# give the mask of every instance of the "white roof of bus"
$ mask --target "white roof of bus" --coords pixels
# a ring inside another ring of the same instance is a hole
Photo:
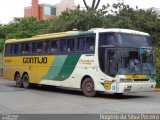
[[[93,28],[88,31],[92,31],[96,33],[97,32],[115,32],[126,33],[131,34],[144,35],[149,36],[149,34],[147,33],[134,30],[127,29],[113,28],[106,29],[104,28]]]
[[[144,32],[137,31],[128,29],[112,28],[106,29],[108,28],[104,29],[106,28],[93,28],[87,31],[69,31],[65,32],[53,33],[47,34],[37,35],[30,38],[18,39],[12,39],[6,40],[5,44],[6,43],[20,42],[27,41],[38,40],[42,39],[55,38],[68,36],[77,35],[84,34],[88,32],[98,33],[101,32],[115,32],[126,33],[133,34],[142,35],[149,36],[149,34]]]

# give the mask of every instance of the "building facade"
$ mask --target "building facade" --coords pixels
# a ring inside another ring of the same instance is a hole
[[[76,8],[74,6],[74,0],[61,0],[61,2],[55,5],[45,4],[38,4],[38,0],[32,0],[32,6],[26,7],[24,9],[24,17],[27,17],[34,16],[38,19],[36,20],[44,20],[54,18],[57,16],[59,16],[61,13],[62,12],[66,10],[67,9],[72,9]]]

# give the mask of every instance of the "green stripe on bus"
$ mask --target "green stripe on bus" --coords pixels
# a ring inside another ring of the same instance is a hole
[[[60,72],[67,57],[67,55],[57,55],[50,68],[47,74],[44,78],[44,79],[53,80],[57,75],[58,77],[59,72]]]
[[[52,65],[49,71],[45,77],[45,79],[58,81],[62,81],[67,79],[72,73],[75,68],[76,65],[81,55],[60,55],[56,56],[55,60]]]
[[[72,73],[75,68],[76,65],[81,55],[68,55],[68,56],[59,74],[58,73],[58,77],[57,75],[55,79],[54,77],[55,80],[62,81],[68,79],[66,78],[70,78],[69,77]]]

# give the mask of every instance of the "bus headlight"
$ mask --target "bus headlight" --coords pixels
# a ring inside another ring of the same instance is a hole
[[[120,82],[132,82],[133,80],[132,79],[120,78]]]

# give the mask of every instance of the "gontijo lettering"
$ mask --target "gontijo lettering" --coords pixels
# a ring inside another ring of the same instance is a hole
[[[37,64],[46,64],[47,62],[47,57],[24,57],[23,59],[23,63]]]

